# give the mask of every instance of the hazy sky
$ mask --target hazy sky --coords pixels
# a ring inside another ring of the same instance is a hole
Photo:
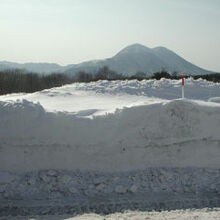
[[[172,50],[189,61],[204,68],[216,71],[220,71],[220,0],[0,0],[0,60],[5,60],[19,62],[55,62],[63,65],[72,63],[76,63],[87,60],[111,57],[125,46],[135,43],[141,43],[148,47],[164,46]]]

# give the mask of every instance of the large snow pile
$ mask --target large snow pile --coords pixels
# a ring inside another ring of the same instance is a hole
[[[84,118],[79,118],[74,115],[62,113],[53,113],[45,112],[41,105],[24,100],[16,102],[0,102],[0,137],[1,145],[0,164],[1,170],[15,170],[26,171],[44,169],[66,169],[70,170],[75,169],[109,171],[117,171],[143,169],[147,167],[157,166],[180,167],[196,166],[197,167],[220,167],[220,152],[219,148],[220,136],[219,123],[220,125],[220,106],[208,106],[207,103],[197,103],[192,101],[182,100],[177,100],[166,103],[161,103],[139,106],[118,110],[113,114],[96,117],[92,119]]]
[[[196,203],[197,207],[220,205],[219,195],[220,191],[218,182],[220,174],[220,103],[207,101],[220,94],[220,89],[218,84],[205,81],[188,79],[186,83],[186,99],[177,99],[181,93],[181,81],[163,80],[157,81],[100,81],[87,84],[79,83],[30,94],[13,94],[0,97],[0,200],[4,201],[2,210],[8,215],[6,207],[10,207],[13,203],[4,202],[14,200],[29,209],[23,212],[31,213],[30,200],[56,200],[61,198],[66,206],[61,211],[71,212],[79,208],[82,212],[95,201],[95,210],[103,211],[102,206],[108,204],[107,213],[110,209],[117,211],[124,207],[136,207],[135,204],[152,209],[189,207]],[[132,206],[128,201],[133,201]],[[85,199],[87,203],[84,208]]]

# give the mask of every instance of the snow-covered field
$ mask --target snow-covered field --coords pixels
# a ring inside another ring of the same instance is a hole
[[[220,214],[220,209],[214,208],[216,209],[209,209],[206,208],[202,209],[184,210],[164,211],[160,212],[154,211],[149,212],[137,211],[128,211],[121,213],[116,213],[103,216],[104,215],[91,214],[87,214],[79,215],[74,217],[70,217],[70,215],[54,216],[44,216],[30,217],[28,218],[23,216],[21,217],[15,216],[17,217],[7,217],[7,220],[21,220],[25,219],[32,220],[196,220],[194,219],[201,220],[219,220]],[[5,217],[1,218],[0,216],[0,220],[5,220],[6,218]]]
[[[121,109],[125,107],[131,107],[139,105],[144,105],[167,101],[181,98],[181,80],[174,80],[162,79],[160,80],[147,80],[139,81],[135,80],[127,81],[102,81],[87,83],[76,83],[74,84],[42,91],[31,94],[13,94],[2,96],[0,96],[0,101],[6,101],[10,100],[15,101],[24,99],[36,103],[40,103],[46,111],[53,112],[57,112],[59,111],[66,112],[83,117],[90,117],[98,115],[104,115],[107,113],[114,113],[116,109]],[[212,99],[216,102],[219,102],[218,98],[220,90],[218,83],[214,83],[203,80],[194,80],[190,78],[186,80],[185,91],[185,97],[189,99],[209,101],[207,100]]]
[[[89,83],[77,83],[30,94],[13,94],[0,96],[0,216],[14,214],[27,215],[48,214],[83,213],[87,212],[110,213],[128,209],[133,210],[169,210],[173,209],[214,207],[220,205],[220,102],[220,85],[202,80],[187,79],[185,84],[185,99],[180,99],[181,93],[181,81],[163,79],[159,81],[154,80],[144,81],[101,81]]]
[[[196,220],[194,219],[203,220],[215,220],[219,219],[220,215],[220,209],[208,210],[210,209],[202,209],[200,210],[181,210],[169,211],[155,212],[157,211],[149,212],[143,212],[133,211],[135,212],[128,211],[124,213],[117,213],[106,216],[102,216],[90,214],[86,215],[79,216],[72,218],[64,218],[67,220],[92,220],[90,219],[99,220],[165,220],[169,219],[182,220]]]

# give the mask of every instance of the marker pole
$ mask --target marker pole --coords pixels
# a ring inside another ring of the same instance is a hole
[[[184,71],[182,74],[182,98],[184,98]]]

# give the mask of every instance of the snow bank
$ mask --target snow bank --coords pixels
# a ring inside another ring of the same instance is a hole
[[[37,103],[38,102],[43,106],[46,111],[53,112],[61,111],[66,112],[83,117],[91,117],[99,115],[104,115],[107,113],[114,113],[115,109],[119,108],[136,106],[139,105],[153,104],[159,102],[181,98],[181,80],[176,80],[162,79],[160,80],[147,80],[139,81],[135,80],[125,81],[102,81],[87,83],[76,83],[57,88],[42,91],[31,94],[13,94],[2,96],[0,96],[0,101],[7,101],[11,100],[13,101],[26,99],[31,102]],[[185,80],[185,97],[188,99],[194,99],[206,101],[210,98],[219,96],[220,92],[220,88],[219,84],[200,79],[196,80],[190,78]]]
[[[0,161],[0,170],[5,171],[28,171],[46,169],[59,169],[72,170],[76,169],[85,170],[110,171],[124,171],[142,169],[149,167],[199,167],[220,168],[220,132],[219,128],[220,120],[220,108],[218,104],[212,106],[204,102],[198,102],[186,100],[176,100],[168,102],[139,106],[118,110],[113,114],[91,118],[80,118],[74,115],[63,113],[52,113],[46,112],[40,104],[35,104],[26,100],[14,102],[6,101],[0,103],[0,144],[1,148]]]
[[[220,209],[209,209],[205,208],[207,209],[201,209],[183,210],[165,211],[157,212],[155,211],[151,212],[131,211],[127,211],[123,213],[115,213],[110,215],[104,216],[104,220],[114,220],[118,219],[123,220],[144,220],[148,219],[153,220],[165,220],[163,219],[170,220],[174,219],[183,220],[193,220],[197,219],[202,220],[215,220],[220,218]],[[63,217],[63,219],[70,220],[103,220],[103,216],[102,215],[90,214],[84,214],[79,216],[73,217]],[[47,220],[50,220],[50,217],[48,216]]]
[[[220,209],[218,208],[212,209],[206,208],[202,208],[204,209],[189,209],[185,210],[183,209],[179,210],[167,211],[131,211],[119,212],[107,215],[100,215],[92,213],[88,214],[76,215],[78,216],[70,215],[59,215],[53,216],[49,215],[45,216],[42,218],[42,216],[32,216],[31,219],[34,220],[43,219],[52,220],[62,219],[69,220],[104,220],[102,219],[109,220],[143,220],[149,219],[152,220],[172,220],[176,219],[181,220],[193,220],[197,219],[202,220],[215,220],[220,218]],[[18,216],[12,217],[14,216],[9,216],[8,215],[7,220],[22,220],[26,218],[23,216]],[[1,220],[5,220],[7,218],[3,217]]]
[[[74,84],[30,94],[13,94],[0,97],[0,216],[19,215],[57,214],[94,212],[101,213],[109,213],[124,210],[140,210],[214,207],[220,205],[220,189],[219,185],[220,167],[220,104],[216,101],[220,91],[219,85],[202,80],[186,79],[186,99],[176,99],[181,92],[181,81],[162,80],[158,81],[102,81],[86,84]]]

